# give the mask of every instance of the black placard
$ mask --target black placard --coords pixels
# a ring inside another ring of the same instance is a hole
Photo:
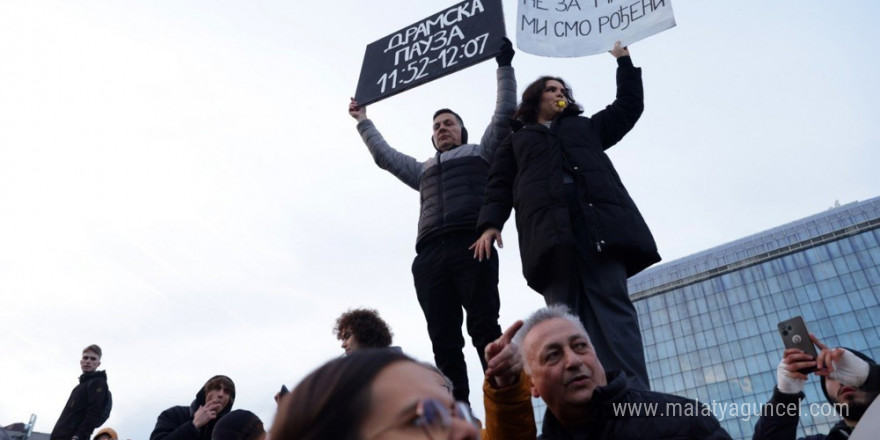
[[[355,97],[359,104],[364,105],[372,103],[494,57],[499,51],[505,31],[501,0],[466,0],[402,29],[367,46]]]

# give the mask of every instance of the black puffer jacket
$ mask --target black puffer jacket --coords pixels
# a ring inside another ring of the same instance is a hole
[[[211,421],[200,429],[192,423],[196,411],[201,406],[205,404],[206,394],[203,387],[197,394],[190,406],[177,406],[169,408],[160,414],[153,431],[150,436],[150,440],[211,440],[215,423],[231,411],[234,401],[234,393],[230,398],[228,405]]]
[[[72,391],[66,405],[50,435],[51,440],[62,439],[68,440],[74,436],[78,436],[82,440],[89,440],[94,429],[101,423],[101,415],[104,409],[108,393],[107,378],[105,370],[82,374],[79,378],[79,383]]]
[[[732,439],[715,417],[707,414],[709,409],[693,400],[673,395],[629,388],[625,374],[621,372],[609,372],[609,384],[594,391],[589,410],[584,416],[594,421],[583,427],[569,432],[564,428],[549,410],[545,413],[542,432],[538,439],[551,440],[579,440],[676,439],[680,440],[691,439],[697,440]],[[651,416],[646,413],[652,409],[656,411]],[[679,413],[666,413],[671,410]]]
[[[652,234],[604,150],[616,144],[632,129],[643,109],[643,95],[640,69],[633,67],[630,57],[618,57],[617,84],[617,98],[613,103],[589,118],[578,115],[582,112],[575,106],[571,106],[555,120],[550,129],[540,124],[529,125],[516,131],[500,145],[490,170],[488,188],[478,223],[479,233],[490,227],[501,229],[514,207],[524,274],[530,286],[540,292],[547,283],[550,269],[571,260],[574,242],[563,174],[572,176],[592,240],[587,246],[612,254],[624,262],[629,277],[660,260]]]
[[[417,244],[424,243],[434,237],[453,231],[467,231],[475,233],[475,228],[486,187],[489,162],[480,155],[475,145],[463,145],[445,153],[445,158],[438,152],[419,180],[421,208],[418,230]]]

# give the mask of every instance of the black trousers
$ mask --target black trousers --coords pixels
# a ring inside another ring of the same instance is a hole
[[[437,367],[453,382],[453,394],[456,400],[468,402],[469,390],[466,364],[462,350],[465,344],[461,329],[463,321],[462,309],[467,312],[466,327],[482,365],[483,371],[487,368],[483,353],[486,345],[502,335],[498,322],[500,303],[498,291],[498,253],[493,251],[491,259],[480,262],[473,258],[473,252],[467,248],[479,238],[476,232],[451,232],[432,239],[428,243],[420,244],[418,254],[413,263],[412,268],[418,299],[426,319]]]
[[[588,230],[588,224],[579,205],[573,185],[566,185],[569,189],[569,209],[575,241],[573,253],[575,257],[568,262],[559,262],[554,269],[553,280],[542,293],[547,304],[565,304],[578,316],[586,328],[599,359],[606,371],[621,370],[625,372],[634,388],[649,390],[649,381],[637,312],[628,295],[625,265],[621,259],[606,249],[598,251]]]

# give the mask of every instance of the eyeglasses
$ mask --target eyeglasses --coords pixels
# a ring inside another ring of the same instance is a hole
[[[433,436],[448,432],[454,418],[463,420],[480,430],[480,424],[473,414],[469,405],[463,402],[457,401],[451,409],[438,399],[426,398],[419,401],[416,405],[416,417],[408,420],[407,424],[411,426],[417,426],[421,428],[429,440],[433,440],[441,438]],[[378,432],[370,438],[373,439],[393,429],[400,427],[400,425],[393,425]]]

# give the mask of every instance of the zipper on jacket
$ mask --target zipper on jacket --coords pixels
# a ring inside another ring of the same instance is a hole
[[[596,223],[595,218],[596,220],[595,211],[592,202],[587,202],[587,207],[593,220],[590,226],[594,240],[595,245],[596,247],[596,251],[600,253],[602,252],[602,245],[604,242],[600,239],[598,234],[596,230]]]
[[[438,173],[437,175],[438,183],[437,181],[438,189],[438,202],[440,206],[439,213],[440,216],[437,228],[439,230],[443,228],[446,224],[445,211],[445,200],[443,176],[443,171],[442,152],[438,151],[436,156],[437,160]]]
[[[570,174],[576,189],[578,184],[580,174],[577,165],[572,165],[569,159],[564,146],[560,138],[557,133],[561,121],[557,120],[548,130],[551,135],[556,136],[556,144],[561,156],[563,172],[567,172],[571,169]],[[596,229],[596,219],[595,210],[591,202],[587,202],[587,210],[589,210],[590,226],[597,252],[601,254],[603,241],[599,239]],[[576,201],[586,222],[587,217],[583,207],[580,202],[580,193],[577,189],[577,194]],[[585,187],[584,191],[588,191]]]

